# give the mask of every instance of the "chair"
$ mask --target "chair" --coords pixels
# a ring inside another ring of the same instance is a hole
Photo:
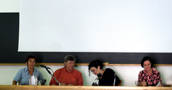
[[[116,86],[121,86],[122,82],[122,80],[120,80],[120,83]]]
[[[121,79],[118,85],[113,84],[115,85],[112,86],[121,86],[122,85],[122,81]]]
[[[116,80],[117,75],[115,73],[114,76],[114,81],[113,86],[115,86]],[[119,84],[116,86],[121,86],[122,82],[122,80],[120,80]]]

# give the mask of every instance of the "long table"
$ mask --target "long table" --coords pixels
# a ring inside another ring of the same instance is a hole
[[[21,85],[0,85],[0,90],[172,90],[172,87],[145,87],[129,86],[37,86]]]

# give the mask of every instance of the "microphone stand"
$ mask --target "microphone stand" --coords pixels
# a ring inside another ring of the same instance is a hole
[[[58,84],[61,85],[57,80],[51,73],[48,69],[49,68],[46,68],[47,72],[51,75]]]

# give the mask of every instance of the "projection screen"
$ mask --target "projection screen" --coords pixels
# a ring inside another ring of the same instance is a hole
[[[172,0],[20,0],[20,20],[18,52],[23,52],[83,52],[133,52],[168,53],[172,53]]]

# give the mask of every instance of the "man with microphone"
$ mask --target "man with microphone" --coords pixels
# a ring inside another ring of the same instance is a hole
[[[74,69],[74,66],[76,59],[75,57],[71,55],[67,55],[64,59],[64,67],[59,69],[55,71],[53,75],[61,84],[62,85],[83,85],[83,80],[81,72],[77,71],[79,70]],[[50,85],[58,85],[58,83],[53,79],[55,78],[51,78],[51,80],[49,84]]]

